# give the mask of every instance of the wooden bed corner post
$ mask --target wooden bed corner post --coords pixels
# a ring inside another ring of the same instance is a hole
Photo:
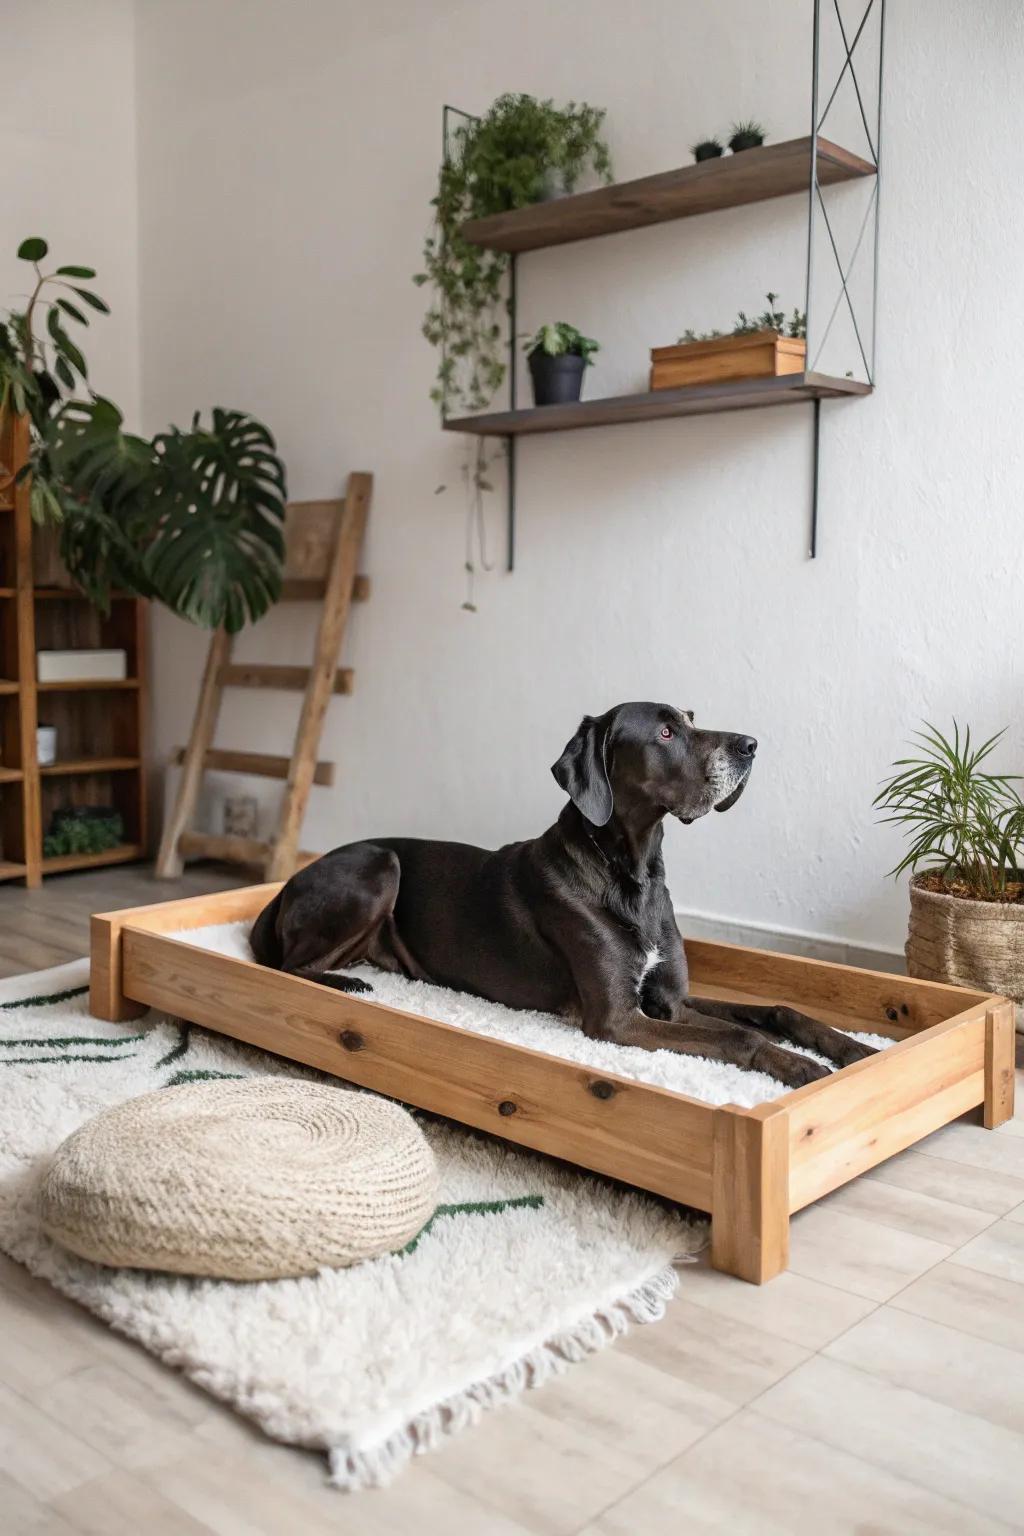
[[[985,1021],[984,1106],[984,1124],[986,1128],[994,1129],[1013,1117],[1015,1084],[1015,1005],[1008,1000],[1000,999],[986,1009]]]
[[[755,1284],[763,1283],[787,1269],[789,1253],[789,1113],[783,1105],[772,1101],[747,1110],[728,1105],[715,1109],[713,1123],[711,1260],[713,1267]]]
[[[126,997],[122,991],[122,929],[124,917],[129,913],[93,914],[90,924],[90,1011],[93,1016],[110,1021],[124,1021],[137,1018],[149,1011],[147,1005],[138,1003]]]

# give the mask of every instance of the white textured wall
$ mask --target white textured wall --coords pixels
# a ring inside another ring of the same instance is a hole
[[[684,163],[692,140],[751,113],[778,139],[808,131],[810,4],[737,0],[714,7],[691,0],[384,0],[373,7],[350,0],[141,0],[138,8],[144,417],[151,428],[213,402],[250,407],[278,432],[296,498],[330,494],[351,466],[377,474],[367,565],[375,598],[356,613],[347,658],[357,669],[356,697],[333,702],[321,751],[339,763],[337,788],[314,790],[304,841],[315,848],[382,830],[495,843],[539,831],[561,803],[547,769],[582,714],[630,697],[664,698],[696,709],[699,722],[756,733],[762,743],[753,783],[735,812],[667,833],[667,858],[677,907],[895,949],[903,940],[905,893],[883,879],[899,845],[869,810],[874,784],[918,716],[968,718],[983,730],[1011,722],[1018,763],[1024,752],[1020,631],[1022,443],[1018,394],[1024,147],[1019,118],[1024,39],[1019,5],[889,0],[877,395],[823,410],[821,558],[807,563],[810,408],[556,435],[520,446],[518,571],[483,582],[478,616],[461,613],[462,503],[433,489],[457,476],[459,445],[439,433],[427,397],[435,360],[418,333],[424,296],[412,286],[436,172],[442,101],[480,111],[503,88],[603,102],[620,177]],[[641,384],[648,346],[727,319],[771,286],[792,303],[802,285],[803,203],[795,198],[524,258],[520,326],[566,317],[606,346],[588,387],[595,395]],[[200,636],[163,615],[157,625],[156,740],[163,752],[185,737],[204,645]],[[228,701],[221,743],[284,751],[298,703],[263,695]],[[297,609],[243,638],[240,657],[301,661],[307,653]],[[501,501],[490,518],[500,546]]]
[[[0,305],[13,308],[23,301],[33,280],[31,269],[15,257],[23,237],[39,234],[50,242],[49,265],[90,264],[98,270],[96,289],[112,307],[110,319],[96,318],[83,341],[95,388],[116,400],[134,426],[139,404],[138,262],[134,5],[131,0],[4,0],[0,8]]]

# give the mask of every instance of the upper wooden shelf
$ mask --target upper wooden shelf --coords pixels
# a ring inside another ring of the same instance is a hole
[[[746,409],[836,397],[853,397],[871,393],[871,385],[851,378],[840,378],[813,372],[652,391],[636,394],[478,415],[446,420],[445,430],[488,436],[514,436]]]
[[[468,242],[490,249],[516,253],[572,242],[807,191],[810,181],[812,140],[809,136],[697,163],[659,174],[546,201],[464,223],[460,232]],[[819,136],[817,156],[818,180],[823,186],[877,174],[875,164]]]

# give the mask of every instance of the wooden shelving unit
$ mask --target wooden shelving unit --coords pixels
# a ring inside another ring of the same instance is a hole
[[[99,614],[76,587],[55,583],[51,551],[35,549],[48,568],[45,581],[36,582],[33,569],[33,529],[28,504],[29,484],[15,485],[13,479],[29,450],[27,422],[9,417],[0,426],[0,881],[22,877],[32,887],[47,875],[125,862],[145,856],[147,837],[147,806],[143,752],[146,702],[146,603],[127,593],[114,593],[108,618]],[[123,816],[126,842],[102,853],[43,857],[43,836],[58,807],[111,805]],[[125,649],[130,675],[127,679],[38,683],[36,677],[37,650],[95,648]],[[38,723],[56,726],[59,757],[56,763],[40,768],[35,747]]]
[[[813,134],[465,222],[459,232],[468,242],[509,256],[509,352],[510,410],[445,419],[444,430],[506,438],[508,474],[508,570],[515,567],[516,442],[521,436],[808,402],[813,407],[812,490],[810,557],[816,553],[820,411],[821,400],[859,397],[873,392],[874,318],[871,335],[872,363],[861,345],[867,381],[810,371],[788,376],[690,387],[584,401],[569,405],[517,408],[517,259],[523,253],[610,235],[797,194],[808,200],[807,309],[811,307],[811,257],[815,212],[823,188],[873,177],[872,206],[877,206],[878,156],[868,131],[873,158],[866,158],[824,137],[819,131],[836,91],[818,115],[820,0],[814,0]],[[448,154],[448,114],[459,109],[444,108],[444,145]],[[846,292],[846,279],[834,238],[831,243]],[[881,78],[881,44],[879,40],[879,82]]]
[[[491,250],[519,253],[625,231],[807,191],[811,173],[812,139],[804,137],[536,204],[464,223],[460,231],[465,240]],[[874,164],[820,136],[817,145],[817,172],[820,185],[829,185],[877,174]]]

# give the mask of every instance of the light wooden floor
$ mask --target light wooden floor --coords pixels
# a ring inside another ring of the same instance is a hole
[[[1024,1117],[991,1134],[969,1119],[956,1123],[795,1219],[791,1271],[760,1290],[694,1265],[683,1270],[680,1294],[665,1316],[422,1460],[384,1492],[347,1497],[325,1488],[320,1458],[267,1442],[244,1422],[14,1265],[0,1260],[0,1527],[6,1536],[82,1533],[110,1536],[316,1536],[322,1532],[479,1536],[661,1536],[722,1531],[821,1536],[1024,1530]],[[151,885],[144,871],[124,870],[55,880],[35,894],[0,887],[0,972],[8,974],[84,954],[88,912],[234,883],[213,871],[191,874],[179,888]]]

